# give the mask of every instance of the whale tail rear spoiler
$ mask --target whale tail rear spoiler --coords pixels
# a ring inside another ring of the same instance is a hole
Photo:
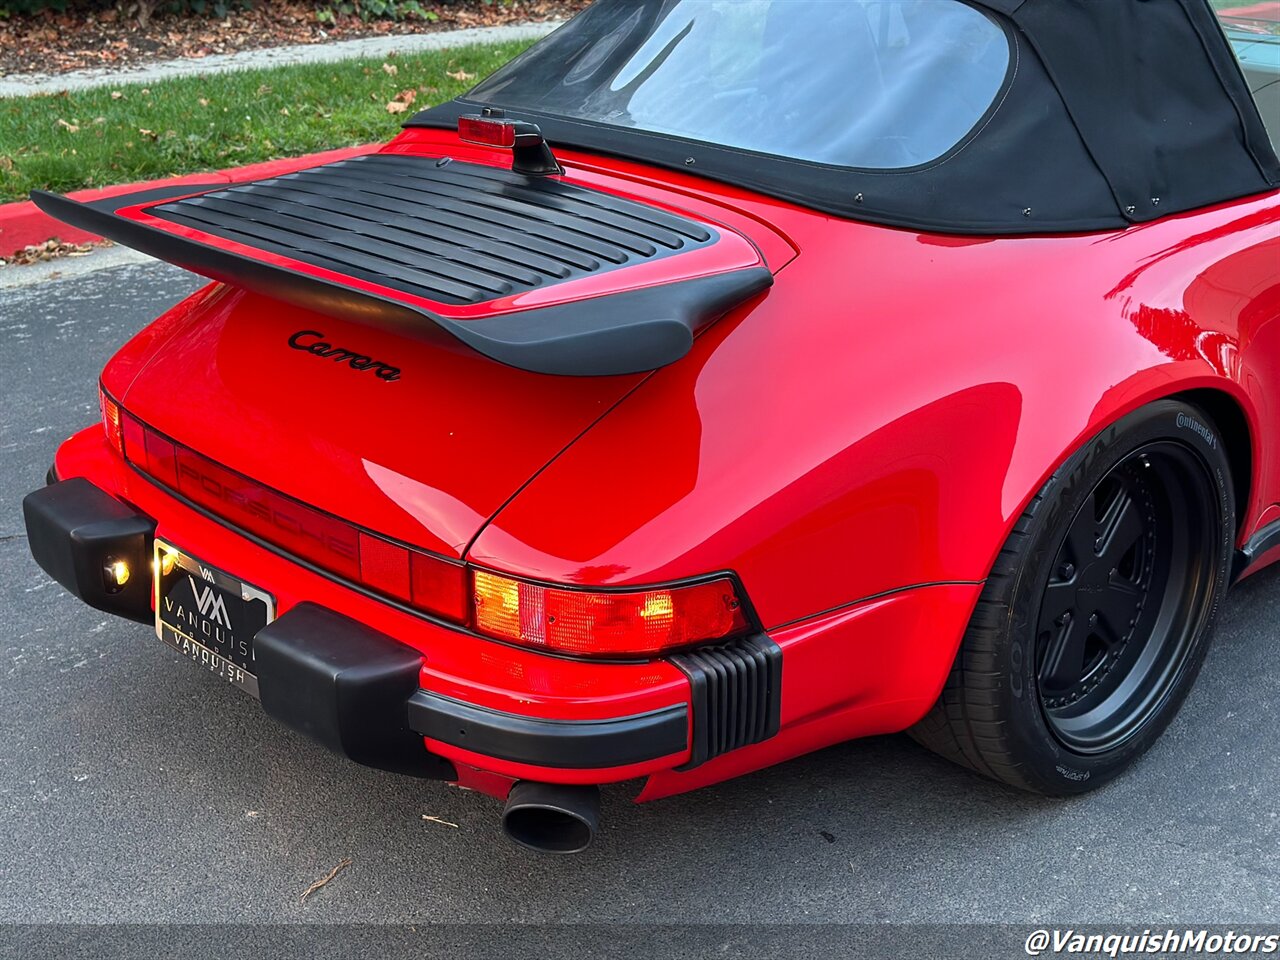
[[[36,206],[58,219],[216,280],[342,318],[420,329],[429,321],[493,360],[535,372],[565,375],[611,375],[655,369],[683,357],[699,330],[768,287],[774,279],[752,243],[733,230],[562,180],[524,177],[508,170],[439,158],[371,154],[250,183],[171,186],[82,203],[41,190],[31,193]]]

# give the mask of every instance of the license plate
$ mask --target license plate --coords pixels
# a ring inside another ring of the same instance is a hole
[[[191,556],[172,544],[156,539],[154,552],[156,629],[159,638],[178,652],[256,698],[259,694],[254,662],[253,637],[275,617],[275,602],[269,594]]]

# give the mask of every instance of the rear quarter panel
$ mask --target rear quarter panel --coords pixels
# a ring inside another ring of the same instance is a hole
[[[1052,471],[1089,436],[1145,402],[1191,389],[1216,388],[1239,404],[1252,428],[1252,498],[1241,510],[1245,537],[1277,495],[1276,423],[1280,366],[1280,203],[1274,193],[1113,233],[1012,239],[945,237],[790,214],[788,234],[801,250],[760,303],[727,318],[700,337],[687,359],[659,371],[541,473],[483,530],[470,550],[471,559],[537,579],[599,585],[650,583],[725,569],[737,571],[765,627],[774,628],[910,585],[981,581],[1021,510]]]

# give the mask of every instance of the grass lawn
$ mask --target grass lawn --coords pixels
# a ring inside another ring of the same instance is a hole
[[[527,40],[390,57],[177,78],[147,85],[120,85],[54,95],[0,98],[0,202],[25,198],[34,187],[62,192],[210,170],[389,139],[398,132],[400,123],[417,110],[451,99],[527,47]],[[388,104],[404,104],[404,111],[389,113]]]

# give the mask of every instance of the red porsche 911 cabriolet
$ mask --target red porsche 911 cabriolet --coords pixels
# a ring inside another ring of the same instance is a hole
[[[597,830],[599,784],[636,781],[641,802],[721,781],[849,738],[900,731],[977,772],[1029,791],[1074,795],[1108,782],[1153,744],[1192,687],[1229,585],[1280,556],[1280,164],[1268,133],[1279,135],[1280,31],[1266,19],[1221,22],[1209,0],[601,0],[458,100],[418,113],[395,139],[370,154],[261,181],[149,190],[85,204],[42,192],[35,201],[52,215],[212,278],[124,346],[101,373],[102,421],[61,445],[47,484],[24,500],[31,550],[42,568],[89,605],[149,624],[172,649],[256,698],[270,715],[360,763],[473,787],[504,800],[506,832],[537,850],[578,851]]]

